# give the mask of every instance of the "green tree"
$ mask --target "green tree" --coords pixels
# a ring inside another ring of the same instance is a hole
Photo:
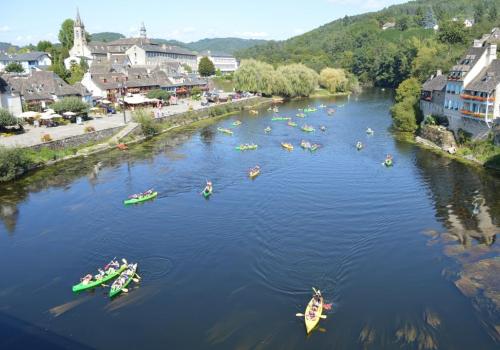
[[[61,43],[64,48],[68,49],[68,50],[72,48],[74,41],[74,21],[71,19],[66,19],[61,25],[58,36],[59,42]]]
[[[319,78],[319,82],[320,86],[326,89],[332,93],[340,92],[344,92],[348,91],[348,84],[349,82],[346,73],[343,69],[328,68],[324,68],[320,73]]]
[[[440,28],[438,34],[438,40],[443,43],[448,44],[465,44],[467,41],[467,31],[463,23],[458,21],[448,21],[443,24]]]
[[[132,117],[135,122],[141,125],[142,133],[146,136],[151,136],[159,132],[159,125],[155,121],[151,113],[143,109],[139,109],[134,111]]]
[[[9,181],[14,179],[18,177],[34,165],[26,150],[18,148],[10,148],[0,147],[0,182]]]
[[[23,73],[24,71],[24,69],[20,62],[10,62],[5,68],[5,72]]]
[[[215,67],[213,63],[209,58],[205,56],[206,57],[201,58],[198,67],[198,71],[201,76],[211,76],[215,74]]]
[[[279,66],[276,72],[278,76],[282,76],[285,86],[288,87],[288,91],[282,91],[282,95],[289,97],[308,96],[318,87],[318,73],[302,64],[291,64],[289,65]],[[281,78],[274,78],[277,80]]]
[[[182,64],[182,66],[185,72],[188,73],[192,73],[192,68],[187,64]]]
[[[484,16],[485,9],[482,1],[479,1],[474,7],[474,21],[475,23],[479,23],[483,20]]]
[[[403,31],[407,30],[410,26],[410,17],[408,16],[403,16],[397,21],[396,26],[399,30]]]
[[[11,112],[6,109],[2,108],[0,108],[0,128],[6,128],[4,127],[19,125],[19,119],[14,116]]]
[[[73,85],[74,84],[81,81],[83,78],[85,72],[81,66],[80,64],[77,64],[73,62],[72,61],[69,72],[69,76],[67,79],[68,83]]]
[[[421,47],[418,51],[417,55],[414,59],[412,63],[412,75],[422,82],[426,80],[430,75],[438,69],[442,69],[444,60],[439,57],[441,53],[445,52],[445,47],[442,45],[427,45]]]
[[[82,58],[80,58],[80,62],[79,64],[81,68],[84,72],[87,72],[89,70],[89,66],[86,60]]]
[[[404,81],[400,84],[396,90],[395,98],[396,102],[401,102],[405,99],[410,98],[416,99],[420,96],[421,86],[420,82],[415,78],[409,78]]]
[[[53,71],[56,74],[63,79],[66,80],[68,79],[70,73],[66,69],[63,63],[59,61],[54,63],[49,67],[49,70]]]
[[[169,99],[171,95],[171,93],[165,90],[159,89],[153,89],[148,92],[146,96],[149,98],[153,99],[154,98],[159,99],[165,101]]]
[[[417,128],[415,105],[414,101],[410,98],[397,103],[393,105],[391,109],[391,113],[393,120],[393,125],[398,131],[407,132],[415,132]]]
[[[490,5],[490,9],[488,13],[488,19],[492,22],[496,21],[498,16],[497,10],[497,6],[495,2],[493,0]]]
[[[52,45],[53,46],[51,42],[46,40],[41,40],[43,41],[39,41],[35,50],[49,53],[51,53],[52,49]]]
[[[50,106],[58,113],[61,114],[69,111],[73,112],[77,114],[84,114],[88,112],[89,105],[81,100],[81,98],[77,97],[66,97],[60,100],[59,100]]]

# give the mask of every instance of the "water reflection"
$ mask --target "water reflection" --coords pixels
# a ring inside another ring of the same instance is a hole
[[[494,339],[500,342],[500,278],[500,247],[496,242],[496,238],[500,231],[500,179],[489,174],[485,171],[478,171],[448,159],[437,156],[428,152],[417,152],[416,161],[432,193],[438,218],[444,222],[447,232],[440,232],[429,230],[425,232],[429,239],[428,246],[441,245],[445,255],[455,260],[458,268],[453,272],[447,271],[445,275],[452,277],[457,288],[466,296],[470,298],[475,308],[481,313],[485,328]]]

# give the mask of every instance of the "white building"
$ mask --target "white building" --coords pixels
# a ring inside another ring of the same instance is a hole
[[[25,73],[29,73],[30,69],[51,66],[52,62],[50,55],[45,52],[41,52],[36,51],[22,54],[10,55],[0,55],[0,71],[4,71],[6,66],[13,62],[20,63],[24,69]]]
[[[203,57],[208,57],[214,64],[215,68],[220,70],[223,73],[232,73],[238,69],[238,62],[235,57],[229,54],[224,53],[220,52],[213,52],[209,50],[203,52],[199,55],[197,60],[198,64]]]
[[[19,116],[22,112],[22,103],[21,98],[19,93],[13,92],[11,88],[5,80],[0,76],[0,108],[4,108],[11,112],[15,116]]]
[[[467,28],[469,28],[473,26],[475,22],[474,23],[474,19],[465,19],[464,22],[464,26]]]
[[[162,45],[151,43],[152,44],[134,45],[125,51],[132,65],[146,65],[155,66],[169,62],[177,62],[183,65],[189,66],[193,72],[197,72],[197,55],[188,50],[174,46]]]

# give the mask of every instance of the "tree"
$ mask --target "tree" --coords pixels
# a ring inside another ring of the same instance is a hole
[[[488,13],[488,19],[492,22],[496,21],[498,16],[497,10],[497,6],[493,0],[490,5],[490,9]]]
[[[442,45],[433,45],[431,46],[422,46],[419,50],[417,54],[412,63],[412,75],[418,79],[419,81],[423,82],[434,72],[438,69],[442,68],[443,60],[437,59],[439,56],[445,49]]]
[[[74,21],[71,19],[66,19],[61,25],[61,27],[58,36],[59,41],[62,45],[64,48],[68,49],[68,50],[72,48],[74,41]]]
[[[169,99],[171,95],[171,93],[165,90],[159,89],[152,89],[154,90],[150,90],[146,95],[147,97],[152,99],[154,98],[159,99],[165,101]]]
[[[443,43],[450,44],[465,44],[467,41],[467,31],[463,23],[458,21],[448,21],[443,24],[440,28],[438,34],[438,40]]]
[[[80,64],[77,64],[73,62],[72,61],[69,72],[69,76],[67,79],[68,83],[73,85],[74,84],[81,81],[82,80],[85,73],[83,69]]]
[[[483,20],[484,16],[485,9],[482,1],[480,1],[475,5],[474,10],[474,21],[475,23],[479,23]]]
[[[400,102],[408,98],[415,98],[415,99],[419,97],[421,88],[420,82],[415,78],[410,78],[405,80],[400,84],[396,90],[396,93],[395,98],[396,102]]]
[[[10,62],[5,68],[5,72],[23,73],[24,71],[24,69],[20,62]]]
[[[201,58],[198,67],[198,71],[201,76],[211,76],[215,74],[215,67],[213,63],[209,58],[205,56],[206,57]]]
[[[35,50],[49,53],[51,53],[52,49],[52,45],[53,46],[51,42],[46,40],[41,40],[43,41],[39,41]]]
[[[80,58],[80,62],[79,64],[81,68],[84,72],[87,72],[89,70],[89,66],[86,60],[82,58]]]
[[[4,128],[8,126],[12,126],[19,125],[19,121],[11,112],[6,109],[2,108],[0,108],[0,128]]]
[[[182,64],[182,68],[184,69],[186,73],[192,73],[192,68],[187,64]]]
[[[393,126],[398,130],[404,132],[413,132],[417,129],[416,114],[414,105],[414,101],[411,99],[405,99],[404,101],[396,103],[391,109],[391,113],[393,120]]]
[[[398,21],[396,25],[399,30],[404,31],[408,29],[410,25],[410,20],[409,16],[402,16]]]
[[[53,63],[49,68],[50,71],[52,71],[60,77],[65,80],[67,80],[69,76],[70,73],[66,69],[63,63],[59,61],[57,62],[53,62]]]
[[[77,114],[85,114],[90,106],[81,100],[81,98],[77,97],[66,97],[56,102],[51,106],[54,111],[60,114],[69,111],[73,112]]]
[[[319,78],[319,82],[320,86],[326,89],[332,93],[340,92],[344,92],[348,91],[348,79],[344,70],[343,69],[325,68],[320,73]]]
[[[302,64],[289,64],[291,65],[280,66],[276,71],[277,74],[282,76],[286,87],[288,87],[288,91],[281,91],[282,95],[289,97],[308,96],[315,90],[318,85],[318,73]],[[280,81],[277,79],[276,83]]]

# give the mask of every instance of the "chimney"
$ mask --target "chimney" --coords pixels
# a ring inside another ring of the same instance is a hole
[[[436,73],[436,76],[441,76],[442,74],[442,70],[440,69],[438,69]]]
[[[476,38],[473,42],[473,47],[478,48],[478,47],[482,47],[482,41],[477,39]]]

